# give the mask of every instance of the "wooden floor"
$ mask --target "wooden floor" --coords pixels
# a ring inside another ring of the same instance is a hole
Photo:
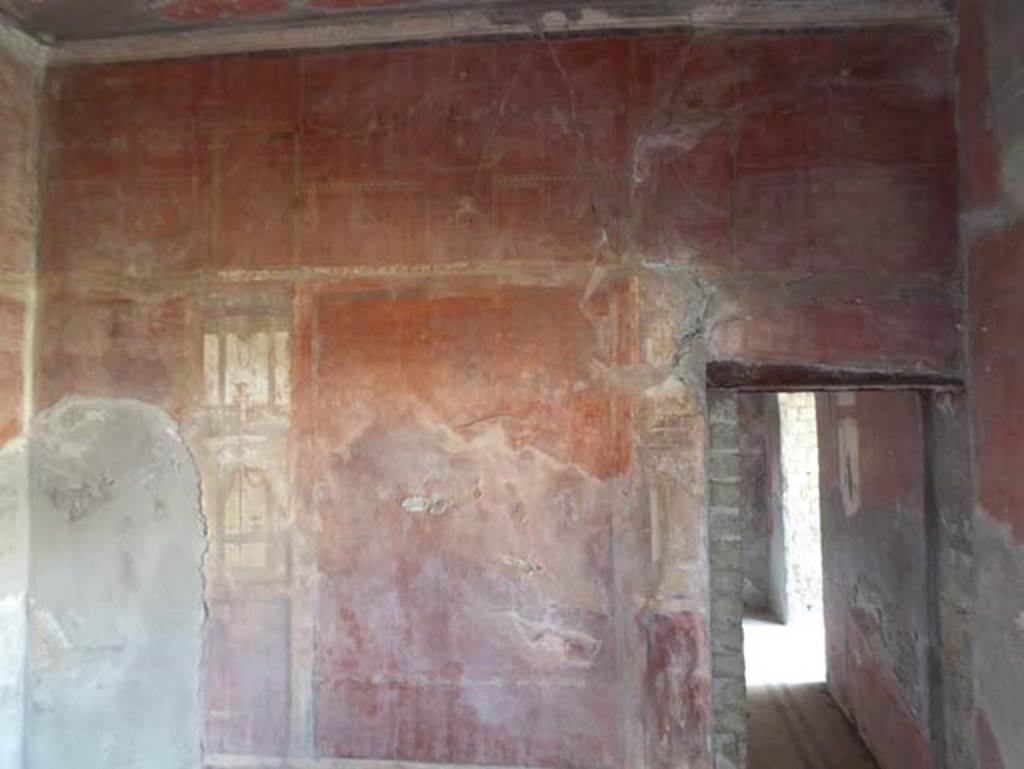
[[[820,626],[787,627],[762,618],[745,620],[745,652],[748,670],[748,769],[879,769],[851,725],[829,695],[824,682],[824,638]]]

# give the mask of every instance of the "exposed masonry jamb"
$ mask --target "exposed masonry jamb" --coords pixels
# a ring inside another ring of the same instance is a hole
[[[931,637],[929,645],[929,723],[932,736],[932,758],[935,769],[973,769],[977,762],[973,723],[973,659],[971,625],[974,583],[973,532],[973,480],[969,446],[969,420],[967,416],[966,399],[962,393],[953,395],[925,391],[920,396],[924,462],[925,522],[927,545],[928,624]]]
[[[941,628],[939,567],[941,540],[938,502],[935,481],[935,430],[932,401],[927,393],[922,393],[920,398],[923,468],[923,509],[925,544],[925,593],[927,620],[930,636],[927,650],[928,690],[928,715],[931,758],[935,769],[946,769],[945,735],[944,688],[942,663],[943,647]]]
[[[711,717],[712,755],[715,769],[743,769],[746,765],[747,748],[745,664],[743,650],[743,531],[740,509],[741,478],[738,427],[738,400],[735,392],[711,389],[708,393],[709,415],[708,494],[711,645],[712,661]]]

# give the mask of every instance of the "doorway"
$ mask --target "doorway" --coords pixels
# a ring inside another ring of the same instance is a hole
[[[971,740],[959,724],[970,724],[970,654],[965,645],[970,614],[970,483],[963,393],[908,390],[803,392],[710,392],[710,550],[714,744],[717,768],[798,766],[802,769],[920,769],[969,765]]]
[[[878,769],[870,753],[828,691],[823,590],[823,562],[817,405],[814,392],[745,393],[736,396],[740,470],[740,512],[743,529],[743,625],[749,749],[748,766],[752,769],[770,769],[776,767]]]
[[[744,556],[744,631],[747,687],[778,684],[819,683],[825,682],[825,642],[823,608],[821,524],[819,497],[818,443],[815,395],[809,392],[746,394],[738,396],[738,416]]]

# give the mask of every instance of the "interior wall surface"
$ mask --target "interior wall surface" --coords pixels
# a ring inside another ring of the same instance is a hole
[[[180,423],[200,466],[209,551],[205,563],[204,743],[208,766],[262,766],[273,756],[543,767],[703,767],[710,763],[704,372],[708,359],[957,374],[959,362],[951,42],[945,30],[777,35],[714,35],[529,41],[54,68],[48,76],[36,398],[42,408],[71,393],[135,398],[164,408]]]
[[[202,563],[206,547],[196,466],[175,424],[157,407],[132,401],[74,397],[38,414],[26,439],[29,473],[27,495],[31,518],[29,561],[28,654],[25,668],[24,767],[55,769],[68,766],[176,769],[201,766],[200,666],[205,608],[202,591]]]
[[[929,616],[928,547],[925,514],[924,455],[920,395],[910,392],[843,392],[818,394],[818,404],[824,592],[828,684],[832,695],[856,727],[882,769],[925,769],[931,766],[931,696],[930,657],[933,640]]]
[[[1017,396],[1024,379],[1024,354],[1016,338],[1024,320],[1024,93],[1019,86],[1024,75],[1021,40],[1024,35],[1024,6],[1008,0],[964,0],[960,5],[960,88],[959,121],[962,150],[961,181],[961,250],[968,278],[967,345],[969,349],[969,385],[976,492],[974,530],[977,587],[974,618],[976,725],[980,763],[986,769],[1000,769],[1024,764],[1024,717],[1019,706],[1019,694],[1024,688],[1024,482],[1019,469],[1024,458],[1024,412]]]
[[[746,608],[753,611],[770,611],[771,577],[771,543],[779,504],[777,483],[778,461],[772,450],[777,448],[778,414],[777,401],[773,395],[761,393],[739,393],[737,397],[737,417],[740,472],[741,514],[743,518],[743,601]]]

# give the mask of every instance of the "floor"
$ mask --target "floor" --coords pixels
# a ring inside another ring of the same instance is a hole
[[[765,617],[749,617],[744,622],[749,727],[748,769],[879,769],[848,721],[832,700],[825,687],[824,629],[822,623],[809,620],[787,626]]]

